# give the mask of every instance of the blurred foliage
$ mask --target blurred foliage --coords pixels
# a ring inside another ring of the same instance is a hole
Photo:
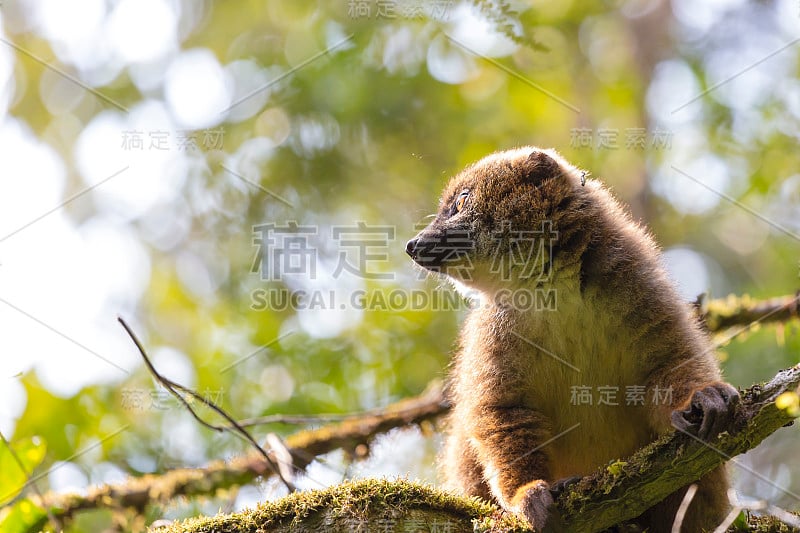
[[[451,289],[432,279],[421,279],[404,254],[404,243],[436,208],[439,191],[450,175],[489,152],[525,144],[556,148],[569,160],[606,182],[650,228],[664,249],[690,249],[700,259],[712,297],[733,293],[765,297],[794,292],[798,285],[798,242],[786,232],[800,232],[798,158],[798,52],[793,46],[754,66],[799,29],[795,4],[774,2],[723,2],[701,7],[690,18],[686,1],[547,2],[432,2],[423,10],[398,0],[393,14],[379,14],[377,2],[245,1],[170,2],[178,13],[177,48],[156,61],[123,63],[114,77],[92,86],[135,114],[155,102],[163,104],[168,91],[162,74],[172,59],[184,52],[209,51],[222,66],[242,61],[258,84],[236,89],[237,99],[254,90],[253,97],[197,129],[199,149],[180,151],[162,178],[179,189],[126,221],[149,251],[149,286],[137,306],[138,330],[149,348],[180,367],[189,360],[189,385],[240,418],[276,413],[341,413],[376,407],[422,391],[429,381],[444,375],[466,304],[452,310],[387,308],[323,312],[253,308],[258,289],[315,289],[388,296],[396,289],[445,298]],[[91,384],[69,399],[44,389],[33,370],[21,377],[28,401],[10,440],[19,452],[36,436],[48,445],[41,473],[65,460],[91,483],[229,456],[246,448],[238,439],[205,431],[157,389],[141,364],[120,382]],[[337,264],[342,248],[331,237],[332,228],[358,224],[395,231],[371,270],[392,275],[385,281],[350,275],[347,281],[321,276],[319,283],[259,277],[255,225],[291,221],[320,228],[314,241],[320,273]],[[76,138],[98,117],[127,115],[88,91],[80,91],[66,108],[51,112],[47,91],[64,90],[64,80],[27,54],[15,52],[10,113],[56,150],[68,167],[65,199],[86,187],[76,163]],[[724,346],[725,369],[732,383],[744,387],[798,361],[800,343],[795,326],[764,329]],[[53,58],[59,47],[32,24],[35,2],[2,2],[3,29],[9,40],[39,57]],[[751,457],[749,467],[779,477],[782,484],[800,491],[800,471],[788,462],[797,435],[777,435]],[[77,225],[116,206],[94,192],[63,207]],[[432,445],[396,471],[435,480]],[[163,510],[168,517],[216,511],[226,498]],[[798,503],[781,491],[766,496],[743,471],[742,489],[795,509]],[[96,512],[79,526],[95,530],[118,519]],[[684,179],[672,165],[733,198],[729,201]],[[51,62],[81,80],[88,74],[66,60]],[[259,440],[268,432],[287,434],[293,428],[277,424],[254,431]],[[210,147],[201,141],[205,130],[221,131],[222,142]],[[616,131],[616,148],[597,146],[603,131]],[[349,467],[344,459],[328,462],[339,480]],[[627,145],[634,129],[645,132],[645,146]],[[125,128],[149,131],[163,127],[140,122]],[[281,492],[272,486],[258,488],[259,499]],[[196,77],[193,87],[202,94],[209,81]],[[579,132],[589,132],[592,146],[580,146]],[[758,212],[773,225],[736,206],[738,202]],[[727,84],[720,84],[730,70],[742,73]],[[2,487],[14,486],[3,469]],[[175,118],[174,130],[191,130]],[[140,82],[145,71],[156,81]]]
[[[0,488],[0,504],[7,504],[22,491],[32,472],[41,463],[44,458],[46,446],[39,438],[31,438],[22,440],[13,447],[3,438],[4,445],[0,451],[0,465],[4,474],[3,484]]]

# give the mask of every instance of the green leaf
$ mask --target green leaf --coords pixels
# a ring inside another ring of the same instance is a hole
[[[45,510],[27,499],[22,499],[12,506],[4,509],[0,510],[0,531],[7,533],[29,533],[40,531],[42,527],[47,519],[47,515]]]
[[[0,444],[0,470],[3,474],[0,484],[0,505],[6,504],[18,495],[24,488],[35,468],[39,466],[44,458],[46,450],[46,445],[40,437],[32,437],[19,441],[13,445],[13,453],[7,443]]]
[[[748,523],[748,516],[746,511],[741,511],[732,524],[732,527],[737,531],[750,531]]]

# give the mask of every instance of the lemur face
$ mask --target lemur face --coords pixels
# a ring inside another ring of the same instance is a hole
[[[553,224],[562,201],[580,187],[580,173],[539,149],[527,147],[488,156],[455,176],[445,189],[436,218],[413,239],[407,243],[406,251],[417,264],[431,271],[443,273],[467,286],[483,290],[533,281],[540,281],[549,275],[556,232]]]

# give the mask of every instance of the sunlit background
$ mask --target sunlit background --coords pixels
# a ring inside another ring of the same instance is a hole
[[[48,448],[40,490],[70,490],[242,453],[241,440],[207,431],[157,389],[116,317],[128,318],[164,375],[213,398],[238,418],[277,413],[343,413],[377,407],[421,392],[431,380],[443,377],[465,309],[338,307],[356,291],[369,295],[412,290],[431,295],[451,290],[413,270],[403,245],[435,207],[446,177],[489,152],[525,144],[551,147],[610,186],[650,228],[665,251],[665,260],[687,300],[747,293],[761,298],[793,293],[798,287],[800,224],[800,2],[716,0],[587,1],[485,2],[344,1],[340,2],[144,0],[1,1],[0,15],[0,431],[12,441],[38,435]],[[301,488],[331,485],[347,476],[404,475],[434,482],[438,437],[408,429],[380,439],[367,462],[352,463],[335,453],[312,465]],[[785,430],[740,459],[736,486],[743,492],[793,509],[800,504],[788,491],[800,492],[796,431]],[[722,347],[727,378],[742,388],[799,361],[797,326],[762,329]],[[273,279],[260,270],[257,224],[311,226],[316,269]],[[334,309],[261,309],[253,296],[265,288],[334,292]],[[355,228],[360,221],[383,239],[366,262],[335,228]],[[265,482],[240,489],[232,509],[282,494],[280,486]],[[161,510],[168,518],[215,511],[224,503],[213,500]],[[76,530],[104,527],[103,514],[79,518]],[[256,437],[295,430],[287,425],[257,428]],[[351,267],[340,270],[344,250]],[[747,472],[754,468],[772,484]]]

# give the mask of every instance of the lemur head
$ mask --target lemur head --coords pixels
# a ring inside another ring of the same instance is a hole
[[[481,292],[545,282],[552,276],[554,251],[559,245],[559,232],[564,213],[586,203],[582,200],[590,187],[582,187],[582,173],[562,159],[555,151],[524,147],[490,155],[462,171],[450,181],[441,198],[438,212],[433,221],[406,245],[406,251],[417,264],[429,270],[445,274],[461,284]]]

